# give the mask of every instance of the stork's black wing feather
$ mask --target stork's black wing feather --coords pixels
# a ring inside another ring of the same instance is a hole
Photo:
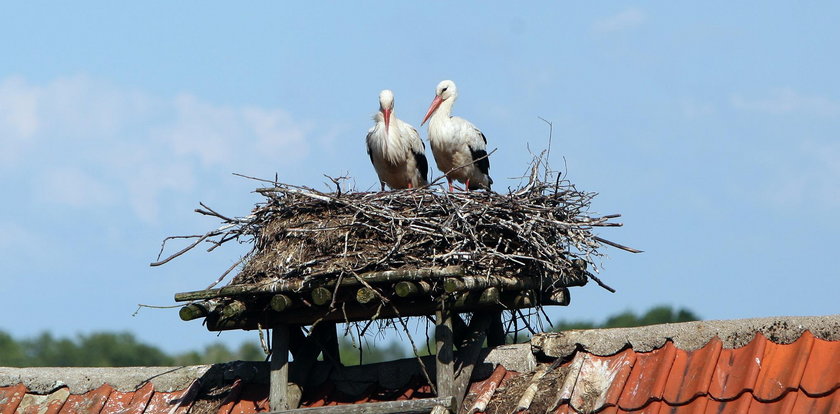
[[[371,149],[369,143],[367,143],[366,146],[367,153],[369,156],[370,160],[372,164],[374,163],[372,154]]]
[[[415,160],[418,172],[422,176],[424,183],[428,183],[428,162],[424,152],[415,152],[414,155]]]
[[[475,150],[470,148],[473,161],[481,172],[486,175],[489,175],[489,171],[490,165],[486,150],[483,149],[479,150]]]

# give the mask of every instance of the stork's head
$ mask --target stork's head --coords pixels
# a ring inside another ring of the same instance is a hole
[[[441,98],[443,100],[451,99],[457,97],[457,88],[454,82],[450,80],[443,80],[437,85],[436,90],[436,96]]]
[[[421,126],[429,119],[443,102],[449,100],[453,100],[457,98],[457,89],[455,83],[450,80],[444,80],[439,83],[436,88],[436,96],[430,106],[421,124]]]
[[[392,91],[387,89],[381,91],[379,95],[380,111],[383,114],[384,118],[386,134],[390,133],[389,132],[389,126],[391,113],[394,107],[394,96]]]

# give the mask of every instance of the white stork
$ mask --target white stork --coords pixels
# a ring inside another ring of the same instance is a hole
[[[450,80],[444,80],[437,85],[436,96],[430,106],[420,126],[430,119],[428,128],[431,147],[438,168],[446,174],[449,184],[449,190],[453,190],[452,181],[456,180],[465,184],[468,190],[482,189],[489,190],[493,181],[489,174],[489,160],[486,148],[486,138],[482,132],[470,122],[462,118],[451,115],[452,107],[458,95],[455,83]]]
[[[367,152],[376,171],[383,191],[386,184],[393,189],[415,188],[427,185],[428,163],[425,154],[425,147],[416,129],[396,117],[393,112],[394,104],[394,96],[391,90],[382,90],[379,96],[380,110],[374,116],[375,125],[369,130],[366,138]]]

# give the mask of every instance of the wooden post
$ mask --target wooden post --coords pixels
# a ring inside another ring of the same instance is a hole
[[[336,323],[334,322],[319,322],[313,329],[312,336],[315,343],[311,344],[323,352],[323,360],[337,365],[341,365],[338,343]]]
[[[488,347],[492,348],[493,347],[504,345],[506,341],[505,333],[502,321],[502,311],[491,311],[489,312],[491,319],[487,337]]]
[[[272,349],[270,367],[270,407],[271,411],[288,410],[288,372],[289,366],[288,362],[289,344],[289,326],[286,324],[279,324],[272,329]]]
[[[437,356],[436,361],[436,384],[438,397],[452,397],[454,393],[453,387],[454,381],[453,342],[453,332],[452,311],[451,304],[443,298],[440,303],[436,315],[436,327],[435,331],[436,349]]]
[[[462,404],[469,386],[469,382],[487,334],[488,328],[494,316],[492,312],[477,312],[474,313],[469,325],[465,330],[464,336],[466,340],[459,353],[459,360],[460,366],[457,375],[454,380],[453,390],[455,399],[455,411],[459,410]]]

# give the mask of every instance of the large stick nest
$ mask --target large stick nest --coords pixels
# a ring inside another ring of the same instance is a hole
[[[253,249],[243,259],[246,264],[230,284],[253,284],[280,278],[327,278],[380,270],[424,268],[456,264],[463,266],[467,274],[479,276],[511,276],[526,275],[552,281],[559,286],[576,286],[585,284],[588,276],[607,288],[586,268],[596,271],[602,243],[633,251],[593,234],[593,227],[621,226],[608,221],[620,215],[590,216],[588,212],[595,193],[582,192],[556,174],[546,174],[546,179],[539,179],[536,164],[526,185],[507,194],[488,192],[446,192],[430,188],[372,193],[341,191],[340,180],[335,180],[336,192],[323,192],[310,188],[274,182],[273,186],[256,190],[267,199],[256,206],[251,215],[243,218],[228,218],[203,205],[197,212],[219,217],[226,225],[202,236],[178,236],[198,238],[192,245],[153,265],[162,264],[187,251],[202,241],[212,242],[211,250],[230,240],[253,241]]]

